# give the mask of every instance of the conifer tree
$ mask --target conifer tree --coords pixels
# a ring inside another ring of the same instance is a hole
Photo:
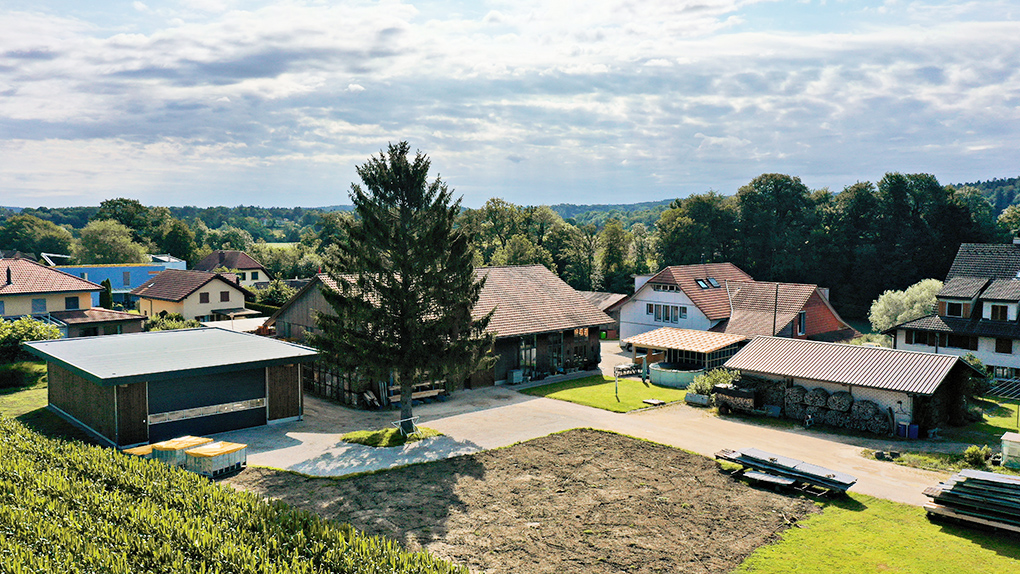
[[[410,160],[408,142],[399,142],[356,168],[364,186],[352,184],[350,194],[357,216],[339,221],[348,240],[339,242],[324,261],[325,271],[337,286],[322,292],[335,313],[319,313],[317,321],[321,334],[311,339],[337,367],[372,380],[391,380],[400,387],[401,419],[412,418],[411,394],[416,383],[442,380],[453,386],[477,370],[491,366],[492,335],[484,332],[492,313],[473,320],[472,313],[485,280],[475,277],[470,237],[454,225],[461,207],[441,178],[428,182],[429,160],[420,151]],[[405,421],[403,429],[409,433],[413,425]]]

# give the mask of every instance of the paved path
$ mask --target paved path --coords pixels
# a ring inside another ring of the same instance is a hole
[[[395,412],[369,412],[352,410],[306,396],[305,420],[223,433],[217,438],[249,444],[249,463],[322,476],[335,476],[448,457],[504,446],[572,428],[585,427],[609,430],[690,450],[710,457],[721,448],[753,447],[807,461],[858,477],[853,491],[916,505],[926,502],[921,492],[947,475],[893,465],[860,456],[862,448],[895,450],[904,444],[832,435],[816,431],[778,429],[709,415],[706,411],[680,404],[625,414],[620,414],[551,399],[530,397],[505,386],[457,393],[453,400],[416,407],[415,414],[421,417],[419,423],[448,435],[393,449],[376,449],[342,443],[338,437],[347,431],[386,427],[396,416]]]

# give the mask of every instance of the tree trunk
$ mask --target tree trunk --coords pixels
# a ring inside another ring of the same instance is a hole
[[[401,413],[400,417],[402,421],[401,428],[405,435],[410,435],[414,430],[414,425],[410,419],[413,417],[412,406],[413,380],[409,377],[405,377],[400,373],[394,373],[394,377],[399,385],[401,393]]]

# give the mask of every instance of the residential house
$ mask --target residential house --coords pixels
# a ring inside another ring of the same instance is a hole
[[[620,322],[620,309],[628,296],[624,294],[590,291],[578,291],[576,292],[597,308],[607,314],[613,321],[613,323],[605,327],[606,338],[611,339],[615,339],[619,337]]]
[[[142,317],[91,307],[92,295],[102,289],[99,285],[67,273],[47,267],[26,259],[1,259],[0,264],[0,318],[13,319],[28,316],[57,326],[61,331],[63,337],[75,337],[140,331]]]
[[[200,321],[207,321],[257,315],[257,311],[245,309],[245,298],[253,296],[248,290],[237,284],[232,274],[170,269],[164,271],[133,290],[131,294],[139,298],[138,307],[143,315],[148,317],[164,314],[180,314],[186,319],[194,319]]]
[[[467,388],[489,386],[505,382],[520,382],[527,378],[541,378],[551,375],[595,367],[601,361],[599,335],[602,326],[613,322],[545,267],[539,265],[478,268],[475,275],[487,278],[473,313],[478,318],[495,309],[487,330],[497,336],[493,351],[497,359],[493,368],[473,375],[464,383]],[[337,289],[330,276],[319,274],[268,320],[267,325],[275,325],[277,337],[302,341],[308,333],[316,331],[316,314],[333,312],[321,293],[322,289]],[[307,382],[322,393],[354,405],[365,388],[323,366],[321,371],[312,374],[317,379]],[[383,386],[377,390],[384,403],[389,391]]]
[[[243,251],[231,250],[216,250],[205,257],[194,266],[194,270],[212,272],[218,270],[225,270],[236,275],[238,284],[246,288],[250,288],[256,283],[272,280],[272,277],[263,265]]]
[[[653,275],[635,277],[635,293],[620,306],[620,340],[666,326],[683,329],[719,332],[749,336],[770,335],[831,341],[851,338],[855,332],[834,310],[828,300],[828,291],[815,285],[766,282],[759,282],[730,262],[668,267]]]
[[[896,348],[962,356],[971,353],[983,362],[995,378],[1006,379],[1020,377],[1020,276],[1020,238],[1010,244],[962,244],[948,273],[943,287],[937,296],[937,306],[930,315],[895,326],[884,333],[892,336]]]
[[[905,425],[918,425],[922,431],[962,422],[965,409],[965,392],[969,377],[980,374],[957,356],[777,337],[760,336],[755,338],[725,363],[726,368],[740,370],[742,383],[757,387],[759,401],[768,394],[773,398],[764,400],[782,409],[786,416],[800,420],[810,414],[815,422],[886,434]]]
[[[201,435],[302,418],[303,411],[302,364],[314,361],[319,353],[313,349],[268,338],[215,328],[198,328],[90,338],[25,343],[26,350],[47,361],[48,379],[48,408],[81,428],[104,444],[120,447],[155,442],[184,435]]]
[[[83,265],[59,265],[52,268],[100,284],[105,280],[110,280],[113,302],[127,309],[134,309],[137,299],[131,296],[131,291],[166,269],[186,270],[186,262],[168,255],[151,255],[151,263],[129,264]],[[92,306],[99,306],[99,292],[93,294]]]

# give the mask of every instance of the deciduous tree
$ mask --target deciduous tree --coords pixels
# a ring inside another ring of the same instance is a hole
[[[114,220],[97,220],[89,223],[80,233],[79,243],[74,250],[74,255],[77,261],[82,264],[106,264],[139,263],[146,262],[146,247],[133,241],[132,230]]]

